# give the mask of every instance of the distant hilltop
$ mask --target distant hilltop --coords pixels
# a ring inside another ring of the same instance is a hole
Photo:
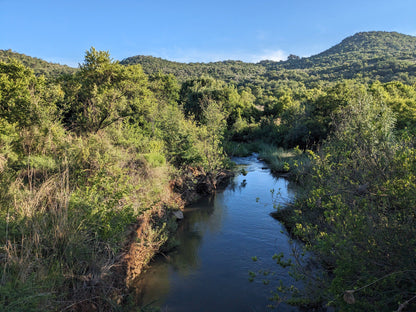
[[[416,37],[395,32],[373,31],[369,32],[361,32],[346,38],[340,43],[323,52],[313,56],[301,58],[291,54],[287,60],[278,62],[272,61],[262,61],[256,64],[237,61],[227,61],[208,63],[191,63],[187,64],[169,61],[149,56],[135,56],[124,59],[120,62],[126,65],[141,64],[146,73],[153,73],[159,71],[166,73],[172,73],[180,79],[184,79],[205,74],[230,82],[255,81],[257,77],[268,80],[273,79],[295,79],[330,80],[360,78],[384,81],[398,80],[409,81],[409,76],[416,75]]]
[[[225,61],[206,63],[185,63],[175,62],[156,57],[140,55],[129,57],[119,62],[124,65],[140,64],[148,75],[159,72],[175,75],[181,81],[199,76],[206,75],[229,82],[240,84],[254,83],[258,80],[269,80],[288,79],[313,81],[320,80],[357,79],[386,81],[397,80],[405,82],[411,82],[416,73],[416,37],[395,32],[373,31],[369,32],[360,32],[343,40],[338,44],[316,55],[309,57],[298,57],[290,54],[288,60],[278,62],[265,60],[258,63],[248,63],[240,61]],[[36,74],[42,74],[54,76],[64,73],[73,73],[76,69],[63,65],[51,63],[35,58],[7,50],[0,50],[0,60],[6,60],[10,57],[18,59],[34,70]]]

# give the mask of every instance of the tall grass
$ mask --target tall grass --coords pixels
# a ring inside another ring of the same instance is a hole
[[[170,167],[162,161],[148,161],[146,157],[150,151],[132,153],[131,146],[115,147],[116,139],[105,133],[98,133],[83,137],[66,137],[53,155],[27,147],[35,156],[17,170],[5,161],[1,161],[0,236],[1,247],[0,252],[0,311],[76,311],[81,309],[111,311],[117,306],[117,289],[123,286],[121,272],[116,270],[121,252],[128,242],[128,234],[134,224],[144,211],[163,201],[168,202],[170,194],[169,185]],[[151,230],[146,237],[147,244],[160,247],[166,240],[166,231],[170,230],[166,224]],[[55,166],[49,166],[51,158]]]
[[[259,150],[259,157],[265,161],[269,166],[272,172],[280,174],[287,174],[294,179],[299,181],[299,178],[307,175],[311,168],[311,162],[308,156],[308,153],[302,152],[299,148],[295,148],[290,150],[285,149],[268,144],[264,143],[260,143],[258,146]]]
[[[9,204],[6,217],[2,222],[3,233],[2,238],[2,275],[0,291],[0,307],[7,311],[36,311],[41,307],[49,310],[56,305],[56,301],[66,301],[60,290],[63,286],[64,280],[63,276],[68,273],[68,263],[72,247],[79,244],[82,237],[74,226],[74,222],[69,218],[68,211],[70,194],[69,189],[68,170],[52,176],[40,184],[33,180],[34,169],[29,169],[27,176],[18,177],[10,186],[9,193],[12,199]],[[31,183],[24,183],[25,178],[32,177]]]
[[[258,143],[256,142],[243,142],[228,141],[224,142],[224,150],[226,154],[230,157],[245,157],[250,155],[253,153],[258,151]]]

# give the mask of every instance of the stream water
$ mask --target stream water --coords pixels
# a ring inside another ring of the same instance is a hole
[[[293,246],[283,226],[269,215],[274,211],[273,204],[284,204],[294,199],[295,189],[283,178],[274,178],[268,168],[254,156],[233,159],[236,163],[247,171],[246,175],[238,174],[226,189],[209,198],[204,198],[186,209],[184,213],[185,218],[180,223],[176,238],[179,244],[177,248],[165,257],[159,256],[138,282],[136,297],[141,306],[157,305],[163,311],[268,311],[270,293],[277,284],[279,279],[288,284],[292,283],[287,271],[276,264],[272,258],[274,254],[282,252],[286,255],[290,254]],[[253,282],[249,281],[249,273],[268,269],[276,273],[268,285],[264,285],[262,277],[255,278]],[[278,311],[298,311],[297,307],[281,304]],[[258,261],[252,261],[254,256]]]

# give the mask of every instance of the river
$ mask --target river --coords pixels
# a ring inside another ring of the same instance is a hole
[[[158,306],[164,311],[268,311],[270,291],[277,285],[278,278],[290,285],[292,282],[287,271],[276,264],[272,258],[274,254],[282,252],[289,256],[293,246],[287,233],[282,225],[269,215],[274,211],[273,204],[284,204],[293,200],[296,191],[286,179],[272,176],[269,169],[254,156],[233,159],[240,167],[246,169],[247,175],[237,174],[228,187],[211,198],[204,198],[184,210],[185,219],[180,221],[176,238],[179,244],[175,250],[167,255],[157,257],[137,284],[136,298],[141,306]],[[256,272],[269,268],[276,273],[269,284],[265,286],[261,277],[255,278],[253,282],[249,281],[249,272]],[[278,311],[300,311],[295,307],[281,304]],[[254,256],[258,261],[253,261]]]

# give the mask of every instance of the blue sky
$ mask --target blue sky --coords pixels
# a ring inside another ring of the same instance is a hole
[[[281,60],[286,59],[289,54],[308,56],[321,52],[340,42],[344,38],[357,32],[374,30],[393,31],[416,36],[416,0],[410,0],[359,0],[340,1],[314,0],[282,0],[230,1],[224,0],[196,1],[121,0],[115,1],[97,0],[35,0],[0,0],[0,49],[9,49],[49,61],[76,66],[82,62],[86,50],[93,46],[97,49],[109,51],[112,57],[117,60],[136,55],[151,55],[175,61],[186,62],[205,62],[231,59],[255,62],[265,59]]]

